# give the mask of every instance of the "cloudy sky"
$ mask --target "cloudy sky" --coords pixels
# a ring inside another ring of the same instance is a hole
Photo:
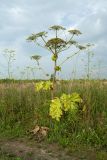
[[[93,49],[94,55],[91,61],[91,76],[94,77],[107,78],[107,18],[107,0],[47,0],[0,0],[0,77],[7,77],[7,63],[6,59],[3,55],[3,51],[5,48],[12,49],[16,49],[16,59],[12,66],[11,72],[13,72],[13,76],[19,78],[19,76],[24,76],[23,72],[27,72],[25,76],[29,76],[27,77],[32,79],[33,73],[29,71],[25,71],[27,66],[35,67],[36,63],[33,62],[29,57],[35,54],[42,55],[41,64],[47,73],[51,73],[53,64],[52,66],[50,55],[47,51],[42,49],[35,46],[35,44],[26,42],[26,38],[32,33],[35,33],[46,30],[53,25],[62,25],[68,29],[73,28],[79,29],[83,34],[77,39],[81,43],[94,43],[95,45]],[[72,61],[68,61],[67,63],[63,65],[63,70],[59,75],[60,77],[67,78],[72,78],[79,77],[77,78],[85,77],[87,73],[86,74],[87,64],[87,57],[86,53],[81,53],[73,58]],[[64,53],[62,53],[61,62],[65,56],[72,54],[72,50]],[[42,74],[37,71],[36,70],[35,75],[38,78],[44,78]]]

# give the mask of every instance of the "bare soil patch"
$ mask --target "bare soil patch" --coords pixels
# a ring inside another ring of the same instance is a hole
[[[43,142],[39,143],[31,141],[27,141],[22,139],[18,140],[0,140],[0,151],[2,154],[6,154],[10,155],[10,157],[14,156],[22,158],[22,160],[97,160],[96,157],[95,151],[90,150],[86,151],[77,151],[73,152],[67,149],[62,148],[56,144],[44,144]],[[11,158],[9,159],[11,160]]]

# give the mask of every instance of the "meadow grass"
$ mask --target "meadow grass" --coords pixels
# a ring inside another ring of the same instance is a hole
[[[27,137],[27,131],[32,129],[36,125],[45,126],[49,127],[49,132],[48,136],[46,140],[49,143],[57,142],[63,146],[67,146],[76,148],[78,146],[92,146],[107,149],[107,82],[105,81],[91,80],[93,81],[77,80],[72,81],[61,81],[57,86],[56,96],[60,96],[63,93],[71,93],[75,92],[79,93],[83,100],[84,104],[86,107],[84,114],[80,113],[75,116],[69,114],[63,118],[62,118],[60,122],[56,122],[56,121],[51,119],[49,115],[50,100],[51,98],[50,91],[43,91],[37,92],[35,91],[34,82],[19,82],[1,83],[0,86],[0,138],[4,138]]]
[[[13,155],[8,154],[0,153],[0,160],[24,160],[22,158],[18,157],[16,157]]]

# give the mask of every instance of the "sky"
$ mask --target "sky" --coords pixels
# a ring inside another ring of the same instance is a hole
[[[68,30],[73,28],[78,29],[82,32],[82,36],[75,38],[82,44],[91,43],[95,46],[91,49],[93,53],[94,51],[94,56],[91,58],[90,77],[95,78],[107,78],[107,17],[107,0],[52,0],[29,0],[31,1],[25,0],[0,0],[0,78],[4,78],[8,77],[7,68],[7,63],[6,59],[3,54],[3,50],[7,48],[15,50],[16,54],[15,61],[11,65],[11,70],[13,78],[33,78],[33,75],[36,78],[45,78],[41,71],[35,70],[35,76],[29,69],[25,69],[29,67],[28,66],[32,67],[36,67],[36,63],[30,58],[32,55],[37,54],[41,55],[42,57],[40,62],[42,67],[44,68],[45,72],[51,74],[53,70],[53,65],[51,61],[51,54],[45,50],[38,47],[33,43],[28,43],[26,40],[27,37],[33,33],[44,31],[49,31],[48,28],[54,25],[59,25],[63,26]],[[61,74],[60,72],[58,77],[67,79],[70,78],[81,78],[86,77],[87,73],[87,55],[85,52],[81,52],[81,53],[73,58],[65,64],[63,65]],[[60,57],[59,63],[65,59],[65,57],[72,54],[73,50],[72,49],[60,54],[62,55]],[[50,37],[54,33],[49,33]]]

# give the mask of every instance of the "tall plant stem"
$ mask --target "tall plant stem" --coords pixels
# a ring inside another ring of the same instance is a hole
[[[54,53],[56,56],[56,60],[54,62],[54,68],[53,81],[53,87],[51,93],[51,97],[53,100],[55,96],[56,86],[56,76],[57,70],[56,72],[57,61],[58,55],[57,50],[57,46],[55,44],[55,53]],[[56,39],[57,37],[57,29],[56,31]]]
[[[90,78],[90,52],[88,52],[88,72],[87,77],[89,81]]]
[[[10,69],[11,57],[10,55],[8,62],[8,78],[10,79],[11,78]]]

